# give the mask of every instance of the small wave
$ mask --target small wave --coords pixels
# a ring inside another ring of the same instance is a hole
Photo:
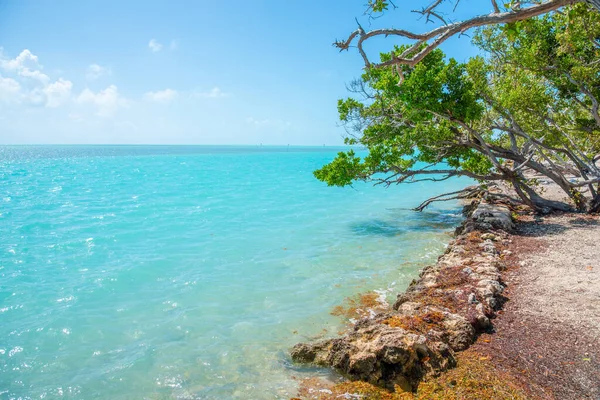
[[[161,386],[173,388],[182,388],[183,380],[181,376],[176,376],[172,377],[166,377],[161,380],[160,378],[156,378],[156,382],[158,386]]]
[[[13,306],[9,306],[1,308],[0,309],[0,313],[3,313],[7,311],[12,310],[22,309],[23,307],[23,305],[15,305]]]
[[[97,216],[94,216],[91,218],[96,219],[102,220],[107,217],[113,217],[117,216],[113,213],[109,213],[101,215]]]
[[[17,354],[23,351],[23,348],[19,346],[17,346],[15,347],[9,351],[8,355],[10,356],[8,357],[12,357]]]
[[[62,298],[57,299],[56,301],[60,303],[65,302],[69,302],[74,300],[75,298],[74,296],[70,295],[70,296]]]
[[[388,294],[392,292],[394,288],[387,288],[389,289],[374,290],[374,291],[378,296],[376,300],[378,302],[383,306],[388,306],[387,298]]]
[[[163,304],[168,305],[170,305],[171,308],[164,309],[164,311],[169,311],[170,309],[177,308],[179,303],[168,300],[166,301],[164,301]]]

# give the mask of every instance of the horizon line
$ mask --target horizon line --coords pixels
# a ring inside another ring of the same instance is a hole
[[[128,143],[122,144],[113,143],[115,144],[105,143],[23,143],[19,144],[19,143],[6,144],[0,143],[0,146],[206,146],[239,147],[244,146],[251,147],[365,147],[363,146],[349,145],[341,144],[337,145],[331,144],[310,144],[306,145],[296,144],[216,144],[180,144],[176,143],[172,144],[144,143]]]

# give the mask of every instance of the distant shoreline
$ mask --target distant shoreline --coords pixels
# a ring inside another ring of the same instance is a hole
[[[321,148],[334,149],[358,149],[362,151],[363,147],[357,146],[335,145],[310,145],[288,144],[160,144],[156,143],[138,144],[133,143],[117,144],[110,144],[96,143],[92,144],[74,143],[67,144],[55,143],[45,144],[41,143],[5,144],[0,144],[0,147],[203,147],[222,148],[245,147],[283,148],[289,147],[292,148],[302,148],[317,149]]]

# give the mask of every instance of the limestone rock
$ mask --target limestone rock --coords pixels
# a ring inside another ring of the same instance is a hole
[[[312,343],[299,343],[291,350],[293,361],[331,367],[350,379],[366,381],[380,386],[391,387],[396,384],[407,390],[413,390],[424,377],[437,374],[455,365],[455,352],[468,348],[474,341],[477,333],[489,330],[492,326],[490,319],[501,305],[504,286],[501,281],[501,271],[505,266],[499,250],[508,237],[504,232],[514,229],[510,209],[475,201],[466,208],[467,217],[461,228],[457,230],[459,236],[451,243],[435,265],[425,267],[404,293],[398,295],[392,309],[358,320],[344,336]],[[474,236],[469,233],[479,231]]]
[[[512,220],[511,213],[507,207],[498,205],[493,205],[486,203],[480,203],[475,209],[472,214],[471,217],[477,227],[481,230],[497,229],[509,232],[515,229],[515,226]]]
[[[292,350],[291,354],[293,361],[334,367],[340,373],[353,380],[361,380],[381,386],[392,386],[396,384],[407,390],[414,390],[421,379],[429,375],[436,374],[455,365],[454,350],[462,350],[472,343],[474,336],[474,330],[468,322],[459,316],[452,316],[443,322],[444,335],[442,339],[437,339],[435,332],[431,335],[414,333],[400,327],[395,327],[384,323],[358,324],[351,332],[340,338],[312,343],[297,344]],[[395,315],[386,315],[387,319],[394,317]]]

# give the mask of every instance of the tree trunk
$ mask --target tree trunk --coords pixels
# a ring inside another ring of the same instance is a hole
[[[524,183],[516,179],[510,180],[517,194],[525,204],[532,208],[536,213],[547,214],[553,211],[573,211],[572,207],[562,202],[549,200],[543,198],[537,194],[534,190]]]
[[[596,195],[591,202],[589,212],[592,213],[600,213],[600,192],[596,194]]]
[[[587,212],[587,200],[578,190],[574,189],[570,183],[560,171],[549,168],[538,162],[530,160],[526,160],[524,156],[506,151],[502,153],[502,157],[512,160],[517,163],[525,163],[530,168],[555,182],[569,197],[574,203],[579,211],[583,212]],[[549,202],[539,196],[530,188],[521,181],[518,183],[527,193],[531,197],[532,192],[534,197],[537,196],[541,203]],[[561,209],[563,208],[550,207],[556,209]],[[535,201],[533,197],[531,201]],[[512,182],[514,187],[515,186],[514,182]],[[595,0],[599,2],[600,0]]]
[[[600,0],[587,0],[587,2],[595,8],[600,11]]]
[[[537,208],[541,210],[546,210],[553,211],[551,210],[566,211],[573,211],[572,207],[565,203],[557,201],[549,200],[543,198],[536,193],[532,188],[525,184],[521,183],[523,189],[526,192],[530,199]]]
[[[515,191],[519,197],[523,202],[523,203],[531,208],[535,211],[539,211],[536,207],[532,200],[524,193],[520,186],[520,184],[516,179],[512,179],[511,182]]]
[[[538,209],[545,210],[554,211],[558,211],[571,212],[575,210],[569,205],[565,203],[559,201],[549,200],[536,195],[532,200]]]
[[[536,169],[532,167],[532,168],[551,179],[553,181],[568,195],[575,205],[578,211],[583,212],[587,212],[587,202],[586,197],[582,195],[580,191],[574,188],[572,188],[569,182],[562,173],[558,172],[551,172],[547,170],[541,169]],[[543,202],[547,202],[549,201],[542,198],[530,188],[526,187],[525,191],[528,189],[532,191],[534,197],[536,197]],[[566,209],[552,207],[563,211],[567,211]],[[554,203],[566,205],[563,203],[555,202]],[[531,198],[532,194],[528,192]]]

